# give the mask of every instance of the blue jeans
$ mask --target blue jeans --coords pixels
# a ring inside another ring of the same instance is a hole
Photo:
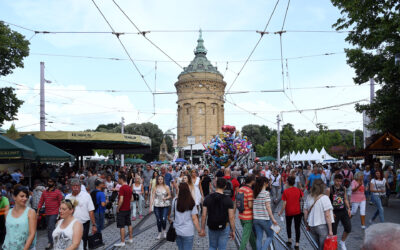
[[[166,230],[166,224],[169,208],[170,207],[155,207],[154,205],[154,213],[156,217],[158,232],[161,232],[162,230]]]
[[[227,225],[225,229],[223,230],[212,230],[210,228],[208,232],[209,236],[209,250],[225,250],[226,248],[229,237],[230,230],[230,226]]]
[[[380,197],[377,195],[372,194],[371,196],[371,200],[375,205],[377,209],[373,217],[372,216],[372,221],[374,221],[379,214],[380,222],[384,222],[384,210],[381,201]]]
[[[104,220],[105,214],[103,213],[95,212],[95,221],[97,226],[97,230],[100,234],[101,232],[104,228]]]
[[[48,236],[48,243],[53,244],[53,239],[52,234],[55,228],[55,227],[57,220],[58,214],[53,214],[55,215],[46,215],[46,220]]]
[[[272,224],[270,220],[266,220],[254,219],[253,221],[253,225],[255,229],[256,233],[256,242],[257,250],[264,250],[268,249],[268,248],[271,243],[273,239],[274,232],[271,228]],[[264,231],[266,233],[267,237],[266,241],[262,244],[263,239],[263,235]]]
[[[177,235],[176,239],[176,243],[178,247],[179,250],[191,250],[193,248],[193,244],[194,236],[181,236]]]

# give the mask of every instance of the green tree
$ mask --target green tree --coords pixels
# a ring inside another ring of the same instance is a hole
[[[29,41],[26,40],[24,36],[17,32],[11,30],[8,25],[5,25],[4,22],[0,21],[0,76],[5,76],[12,73],[14,69],[18,67],[23,68],[24,66],[23,59],[29,55]],[[11,121],[16,119],[16,115],[20,106],[22,105],[23,101],[19,100],[16,96],[13,88],[8,87],[4,88],[0,88],[0,126],[6,121]]]
[[[112,131],[120,125],[117,123],[110,123],[108,124],[102,124],[98,125],[96,129],[94,130],[97,132],[110,132]]]
[[[400,1],[388,0],[331,0],[334,6],[338,7],[342,15],[333,26],[338,30],[351,30],[346,37],[346,41],[350,43],[354,48],[345,50],[347,55],[347,63],[355,69],[356,76],[354,80],[356,84],[362,84],[367,82],[370,78],[374,78],[377,83],[382,85],[382,88],[376,92],[376,96],[373,104],[359,105],[355,105],[358,112],[364,112],[375,120],[371,123],[371,127],[383,131],[388,131],[400,136],[400,107],[400,65],[395,65],[395,55],[400,53]]]
[[[19,107],[23,104],[23,101],[18,99],[15,93],[14,94],[14,89],[10,87],[6,87],[4,88],[0,88],[0,125],[1,125],[6,121],[12,121],[16,119],[16,116],[18,112]]]
[[[17,130],[16,129],[14,123],[12,123],[10,127],[6,132],[5,136],[6,136],[11,139],[15,140],[20,138],[20,137]]]

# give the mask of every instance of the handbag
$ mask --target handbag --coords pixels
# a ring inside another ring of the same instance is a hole
[[[89,249],[95,249],[100,247],[104,245],[103,242],[102,238],[102,234],[98,232],[95,233],[95,234],[88,236],[88,241]]]
[[[337,235],[331,236],[328,235],[324,242],[324,245],[323,250],[337,250],[338,248]]]
[[[167,232],[166,239],[166,240],[171,242],[175,242],[177,236],[176,231],[173,225],[173,221],[172,223],[171,221],[170,226]],[[173,203],[174,215],[174,219],[175,221],[176,207],[176,198]]]
[[[139,194],[135,193],[132,193],[133,199],[133,201],[138,201],[139,199]]]

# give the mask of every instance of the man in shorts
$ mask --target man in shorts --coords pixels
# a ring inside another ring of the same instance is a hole
[[[130,187],[126,181],[126,176],[120,173],[118,180],[118,182],[121,186],[119,190],[118,200],[117,213],[117,228],[120,228],[121,242],[113,245],[116,247],[125,247],[125,226],[128,226],[129,234],[129,239],[126,241],[129,243],[133,243],[133,227],[132,229],[130,214],[131,216],[131,201],[133,201],[132,191]]]
[[[149,191],[150,181],[153,175],[154,171],[152,170],[150,165],[147,165],[146,168],[147,169],[143,171],[143,183],[145,195],[145,205],[148,206],[149,200]]]

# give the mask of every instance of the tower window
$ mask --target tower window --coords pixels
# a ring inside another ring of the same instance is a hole
[[[199,114],[202,114],[203,113],[202,108],[199,108]]]
[[[186,108],[186,114],[189,115],[189,108]]]
[[[213,115],[215,115],[215,108],[213,108]]]

